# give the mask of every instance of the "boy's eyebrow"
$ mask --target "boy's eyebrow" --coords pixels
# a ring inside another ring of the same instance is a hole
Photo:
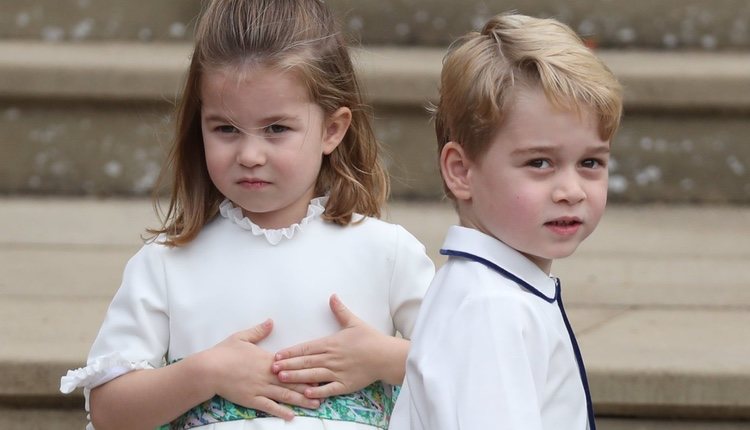
[[[611,152],[610,144],[608,143],[604,145],[597,145],[591,148],[589,152],[596,154],[607,154]]]
[[[524,147],[516,149],[511,152],[511,155],[521,155],[533,153],[545,153],[553,151],[556,147],[549,145],[550,146],[544,145],[539,145],[537,146]]]
[[[510,154],[514,156],[516,155],[537,154],[542,154],[552,152],[556,150],[558,146],[552,145],[536,145],[538,146],[533,146],[515,149]],[[599,144],[593,145],[587,148],[587,153],[598,154],[606,154],[611,152],[609,143],[604,144]]]

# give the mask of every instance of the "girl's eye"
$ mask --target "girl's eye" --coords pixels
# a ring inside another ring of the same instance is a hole
[[[288,127],[278,124],[272,124],[268,126],[267,125],[266,131],[267,133],[272,134],[277,134],[282,133],[290,129]]]
[[[549,161],[550,160],[542,159],[536,159],[528,162],[527,165],[534,168],[540,169],[549,168],[551,165]]]
[[[215,128],[216,131],[220,133],[230,134],[232,133],[236,133],[238,132],[237,128],[231,125],[220,125]]]

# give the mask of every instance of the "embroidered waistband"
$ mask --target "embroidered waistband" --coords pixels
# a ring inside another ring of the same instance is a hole
[[[327,420],[352,422],[369,425],[386,430],[399,389],[380,382],[376,382],[355,393],[327,398],[318,409],[313,410],[290,406],[296,416],[318,418]],[[169,424],[162,426],[157,430],[184,430],[205,425],[228,421],[257,419],[271,416],[263,412],[235,404],[219,396],[215,397],[193,408]]]

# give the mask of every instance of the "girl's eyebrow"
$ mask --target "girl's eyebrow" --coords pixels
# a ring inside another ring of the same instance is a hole
[[[285,115],[272,115],[267,117],[261,118],[259,122],[262,124],[275,124],[280,122],[289,121],[296,121],[299,119],[295,116]]]
[[[299,120],[299,118],[295,116],[283,115],[272,115],[265,117],[261,118],[258,122],[258,124],[269,125],[278,123],[286,121],[295,122]],[[235,122],[226,116],[216,113],[210,113],[205,117],[204,121],[209,122]]]
[[[217,114],[210,114],[205,117],[205,121],[208,122],[228,122],[227,118],[221,115]]]

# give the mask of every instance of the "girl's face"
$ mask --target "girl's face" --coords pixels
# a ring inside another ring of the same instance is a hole
[[[234,69],[227,68],[208,71],[201,78],[201,126],[207,166],[212,181],[220,192],[243,210],[244,215],[262,228],[283,228],[298,222],[305,216],[309,202],[313,196],[323,156],[331,153],[343,139],[351,118],[351,112],[343,107],[327,118],[320,106],[310,101],[306,89],[294,73],[258,66],[252,68],[239,79]]]

